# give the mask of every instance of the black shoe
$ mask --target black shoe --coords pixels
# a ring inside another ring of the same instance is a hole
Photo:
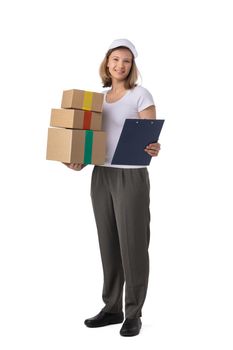
[[[142,323],[140,318],[135,318],[131,319],[126,319],[122,326],[121,330],[120,331],[120,335],[125,336],[134,336],[139,334],[141,329]]]
[[[84,322],[86,326],[92,328],[97,327],[101,327],[114,324],[122,323],[124,319],[124,317],[123,312],[119,313],[109,313],[102,311],[100,311],[100,313],[93,317],[85,320]]]

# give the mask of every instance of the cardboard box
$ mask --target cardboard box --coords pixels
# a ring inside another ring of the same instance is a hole
[[[48,128],[47,154],[46,159],[49,160],[54,160],[69,163],[95,164],[98,165],[104,164],[105,160],[106,133],[103,131],[81,130],[66,129],[60,128]]]
[[[102,122],[102,114],[98,112],[80,110],[70,109],[52,109],[51,112],[50,126],[57,127],[69,128],[74,129],[97,130],[101,130]]]
[[[63,93],[61,107],[64,108],[80,109],[85,110],[98,112],[102,112],[104,94],[95,92],[80,90],[73,89],[71,90],[67,90],[63,91]]]

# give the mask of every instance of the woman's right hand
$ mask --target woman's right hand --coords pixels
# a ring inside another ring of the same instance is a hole
[[[85,165],[86,164],[76,163],[64,163],[63,161],[63,164],[67,166],[69,168],[73,170],[78,171],[82,170]]]

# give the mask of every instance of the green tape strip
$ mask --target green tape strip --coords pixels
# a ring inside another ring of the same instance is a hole
[[[91,130],[86,130],[85,135],[85,140],[84,157],[84,164],[91,164],[92,160],[92,155],[93,137],[93,131]]]

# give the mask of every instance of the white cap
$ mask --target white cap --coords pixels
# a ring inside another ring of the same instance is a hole
[[[112,49],[122,46],[128,48],[132,53],[135,59],[138,55],[137,52],[135,48],[135,47],[132,42],[127,39],[117,39],[113,41],[109,48],[109,50]]]

